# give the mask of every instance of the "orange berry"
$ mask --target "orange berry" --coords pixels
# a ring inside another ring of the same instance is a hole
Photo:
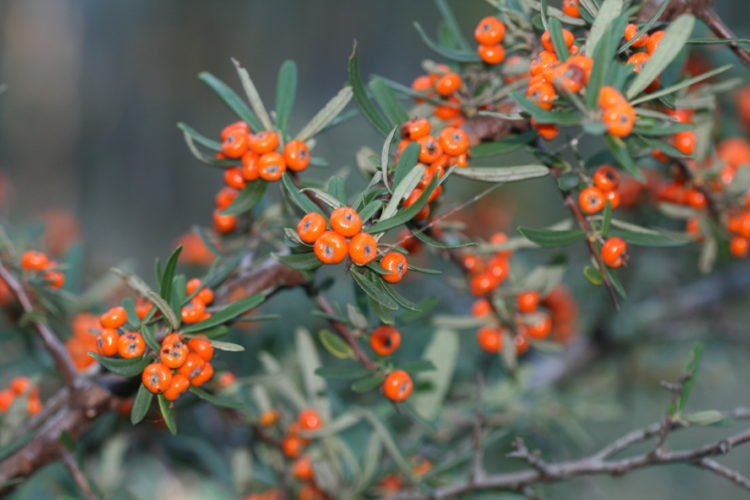
[[[284,454],[289,458],[296,458],[300,455],[306,444],[306,442],[301,438],[297,436],[292,435],[288,435],[282,440],[281,447]]]
[[[182,307],[181,312],[181,318],[184,323],[191,324],[197,323],[203,320],[203,317],[206,312],[206,304],[196,296],[188,304]]]
[[[151,363],[145,367],[142,373],[142,382],[147,389],[153,393],[158,394],[162,393],[169,389],[173,376],[171,370],[161,363]]]
[[[492,257],[488,263],[488,271],[496,283],[495,287],[499,286],[507,277],[509,274],[509,263],[506,256],[500,254]]]
[[[224,170],[223,178],[226,185],[233,188],[240,190],[244,189],[245,186],[246,188],[247,182],[243,176],[242,167],[232,167]]]
[[[530,291],[522,293],[517,296],[517,308],[519,312],[524,313],[531,313],[536,310],[540,300],[540,296],[539,292],[535,291]]]
[[[479,21],[475,29],[474,34],[476,41],[481,45],[495,45],[502,42],[505,34],[506,28],[504,23],[496,17],[492,16],[487,16]]]
[[[22,268],[26,270],[42,270],[48,267],[49,263],[47,255],[42,252],[32,250],[28,250],[22,255],[20,263]]]
[[[362,220],[357,211],[349,207],[340,207],[333,211],[330,216],[330,221],[332,229],[342,236],[347,237],[352,237],[358,234],[362,228]]]
[[[313,431],[318,429],[322,427],[323,422],[319,414],[316,410],[307,408],[303,410],[299,413],[297,421],[300,425],[301,429],[307,431]]]
[[[299,222],[297,226],[297,233],[301,240],[306,243],[314,243],[326,230],[326,221],[323,215],[317,212],[309,212]]]
[[[734,257],[738,258],[742,258],[747,257],[750,252],[750,240],[741,236],[733,236],[730,241],[730,252]]]
[[[59,271],[49,271],[44,274],[44,278],[47,282],[50,287],[55,288],[60,288],[64,285],[65,277],[63,273]]]
[[[506,52],[504,47],[498,43],[494,45],[479,45],[477,48],[477,52],[480,58],[485,63],[494,65],[502,63],[505,58]]]
[[[620,267],[624,262],[624,255],[627,249],[627,243],[622,238],[616,237],[611,237],[606,240],[601,250],[601,255],[602,259],[607,266],[614,267]]]
[[[404,123],[400,129],[402,137],[411,141],[415,141],[430,134],[431,130],[431,124],[426,118],[415,118]]]
[[[228,158],[239,158],[247,151],[249,143],[248,133],[240,129],[236,129],[229,133],[223,141],[221,146],[222,148],[222,153]]]
[[[173,375],[171,382],[168,388],[164,393],[164,398],[170,401],[174,401],[178,399],[180,395],[189,389],[190,385],[190,381],[184,376],[178,373]]]
[[[232,385],[236,382],[236,376],[232,372],[226,371],[221,373],[217,379],[217,385],[221,388],[226,388]]]
[[[642,52],[637,52],[628,57],[627,64],[635,66],[633,70],[637,73],[640,73],[643,65],[649,60],[650,56],[648,53]]]
[[[307,168],[311,159],[307,145],[303,141],[297,140],[293,140],[286,144],[284,148],[284,159],[288,168],[294,171],[301,171]]]
[[[352,238],[348,247],[349,256],[354,263],[358,265],[363,266],[374,260],[377,256],[377,250],[378,246],[377,241],[371,234],[362,232]]]
[[[468,135],[461,129],[453,127],[446,127],[439,135],[439,139],[440,145],[444,153],[452,156],[456,156],[465,153],[469,147],[469,142]]]
[[[580,18],[581,16],[579,8],[579,0],[563,0],[562,10],[564,14],[568,15],[568,16],[576,18]]]
[[[140,320],[142,320],[147,317],[150,312],[154,306],[153,303],[142,297],[139,297],[136,302],[135,306],[135,310],[137,315]]]
[[[212,364],[210,362],[206,362],[204,366],[199,375],[195,377],[190,381],[193,386],[199,387],[206,382],[212,378],[214,371]]]
[[[416,237],[413,234],[409,229],[405,228],[399,233],[399,235],[397,244],[403,248],[411,254],[415,254],[421,249],[422,245],[421,241]]]
[[[503,344],[503,333],[500,328],[486,327],[482,327],[477,332],[477,341],[480,348],[489,353],[497,353],[501,351]]]
[[[119,337],[117,347],[117,353],[123,358],[128,359],[141,356],[145,351],[146,345],[140,333],[136,332],[128,332]]]
[[[613,190],[611,191],[605,191],[605,197],[606,201],[609,201],[610,205],[613,210],[617,208],[621,202],[621,196],[619,190]]]
[[[401,335],[394,327],[387,325],[383,325],[376,328],[370,333],[370,345],[373,351],[382,356],[386,356],[390,355],[397,350],[401,342]]]
[[[294,477],[300,480],[304,481],[308,481],[312,480],[314,476],[314,472],[312,464],[310,457],[305,455],[295,460],[295,461],[292,465],[292,473]]]
[[[631,41],[637,34],[639,30],[637,26],[631,23],[626,26],[624,33],[624,37],[626,41]],[[631,47],[641,48],[647,45],[649,38],[647,34],[642,34],[636,41],[632,43]]]
[[[552,328],[552,320],[550,314],[544,314],[541,320],[525,325],[525,333],[530,337],[537,340],[542,340],[549,336]]]
[[[578,202],[581,209],[584,213],[589,214],[596,213],[604,209],[606,202],[605,194],[601,189],[595,186],[591,186],[582,190],[579,195]]]
[[[9,389],[0,390],[0,413],[4,413],[11,407],[15,397],[14,393]]]
[[[685,194],[685,202],[693,208],[699,210],[705,208],[707,205],[707,199],[704,193],[697,189],[693,188],[688,190]]]
[[[216,231],[223,234],[229,233],[235,230],[237,226],[237,217],[232,215],[224,215],[220,214],[220,210],[218,209],[212,213],[213,221],[213,226]]]
[[[30,416],[34,416],[41,412],[43,408],[40,399],[37,397],[30,397],[27,401],[27,412]]]
[[[477,317],[481,317],[490,314],[492,311],[492,307],[489,301],[484,298],[480,298],[473,303],[472,308],[472,316]]]
[[[463,267],[469,272],[474,273],[484,270],[484,263],[481,257],[480,257],[475,254],[466,254],[461,257]]]
[[[162,345],[160,352],[160,361],[165,367],[176,369],[181,367],[185,362],[188,356],[189,352],[188,346],[182,342],[179,341],[169,345]]]
[[[559,63],[559,60],[554,52],[543,50],[537,56],[537,57],[531,60],[529,70],[532,76],[536,76],[542,74],[546,70]]]
[[[278,133],[271,131],[267,131],[263,130],[255,134],[250,134],[248,137],[249,141],[248,142],[249,148],[255,153],[260,155],[274,151],[278,147],[279,141]]]
[[[278,420],[279,416],[279,412],[276,410],[269,410],[263,412],[260,416],[259,421],[260,425],[264,427],[268,427],[275,424]]]
[[[558,136],[559,132],[559,128],[554,124],[543,124],[537,123],[532,117],[531,122],[535,128],[540,137],[547,141],[552,140]]]
[[[593,179],[595,186],[604,191],[613,191],[619,186],[620,178],[619,174],[615,168],[608,165],[598,167],[594,174]]]
[[[249,133],[250,129],[248,125],[243,121],[239,121],[228,125],[222,130],[220,134],[220,138],[222,142],[226,140],[232,133],[236,131],[240,132]]]
[[[443,152],[441,147],[437,140],[433,137],[429,135],[421,138],[417,141],[421,146],[419,157],[420,162],[427,164],[432,163],[439,159]]]
[[[31,386],[31,380],[26,377],[14,377],[9,385],[9,389],[16,395],[21,395],[27,391]]]
[[[262,155],[259,160],[259,175],[261,179],[268,181],[278,181],[286,170],[286,163],[283,156],[277,152],[269,152]]]
[[[681,152],[686,155],[692,155],[695,150],[697,141],[696,133],[691,130],[684,131],[678,132],[673,136],[673,145]]]
[[[539,82],[529,86],[526,93],[526,97],[540,107],[547,110],[551,109],[553,105],[552,102],[556,99],[557,94],[554,88],[550,83],[544,82]]]
[[[99,320],[102,327],[105,328],[115,329],[124,325],[128,319],[126,310],[120,306],[112,308],[100,316]]]
[[[187,341],[189,349],[206,361],[210,361],[212,359],[214,352],[214,348],[211,342],[206,338],[192,338]]]
[[[241,158],[242,165],[241,170],[241,175],[245,181],[252,181],[257,180],[260,176],[259,155],[252,151],[248,151]]]
[[[116,354],[118,350],[118,341],[119,339],[117,331],[113,329],[105,329],[107,328],[101,330],[96,342],[98,353],[104,356],[112,356]]]
[[[556,87],[566,89],[573,93],[578,93],[586,82],[587,78],[585,69],[579,64],[568,60],[566,63],[562,64],[555,69],[553,77],[553,81]]]
[[[514,341],[516,349],[516,354],[520,355],[526,352],[530,345],[527,336],[522,333],[518,333],[515,337]]]
[[[619,137],[625,137],[631,133],[635,120],[635,110],[628,104],[624,104],[604,109],[602,115],[602,122],[606,125],[609,134]]]
[[[623,95],[616,89],[610,86],[603,86],[600,90],[598,98],[598,103],[601,108],[605,109],[627,104],[627,102]]]
[[[435,117],[445,120],[449,120],[458,117],[461,113],[461,108],[456,104],[460,102],[458,100],[454,95],[447,100],[453,104],[448,104],[440,105],[435,107],[433,113]]]
[[[660,44],[663,37],[664,37],[665,33],[664,31],[658,31],[649,35],[647,45],[647,50],[650,55],[657,49]]]
[[[380,262],[381,267],[390,273],[381,275],[383,279],[391,283],[395,283],[400,282],[407,271],[408,267],[407,259],[403,254],[396,252],[387,252],[382,258]]]
[[[543,47],[547,50],[551,52],[555,52],[554,44],[552,43],[551,34],[549,29],[542,34],[541,41]],[[575,38],[573,34],[569,30],[563,29],[562,30],[563,41],[568,48],[572,46]]]
[[[438,94],[445,97],[451,95],[461,87],[462,80],[459,74],[450,72],[442,76],[435,82],[434,87]]]
[[[413,389],[412,379],[408,373],[402,370],[397,370],[390,373],[386,378],[383,384],[383,390],[387,398],[395,402],[401,402],[406,400],[410,395]]]
[[[498,281],[489,271],[484,273],[476,274],[471,278],[469,286],[470,292],[475,296],[480,297],[486,295],[498,286]]]
[[[200,375],[206,363],[206,361],[201,356],[194,352],[190,352],[187,356],[184,363],[178,368],[178,373],[190,380],[191,380]]]
[[[344,260],[348,252],[348,245],[344,237],[340,234],[334,231],[325,231],[315,242],[314,247],[314,251],[319,260],[325,264],[337,264]]]

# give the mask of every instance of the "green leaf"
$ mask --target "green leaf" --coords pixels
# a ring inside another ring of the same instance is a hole
[[[517,231],[532,242],[541,246],[564,246],[584,238],[586,233],[580,229],[559,230],[545,229],[536,229],[520,226]]]
[[[394,311],[398,310],[399,307],[395,300],[388,294],[381,290],[379,286],[374,282],[371,279],[363,270],[353,267],[351,270],[351,274],[359,288],[367,294],[372,299],[379,304],[387,309]]]
[[[179,245],[170,256],[164,268],[161,278],[159,292],[161,297],[166,300],[169,300],[171,293],[174,275],[180,254],[183,246]]]
[[[326,396],[326,391],[327,385],[324,379],[315,376],[316,370],[322,366],[318,350],[308,330],[304,328],[300,327],[295,330],[295,347],[302,377],[302,381],[306,391],[308,399],[312,404],[312,406],[318,410],[325,421],[330,421],[331,414],[329,401]]]
[[[644,95],[631,101],[632,106],[648,101],[666,96],[705,80],[711,78],[732,68],[734,65],[727,64],[701,74],[694,77],[685,79],[675,84],[659,90],[650,94]]]
[[[167,320],[171,328],[175,331],[179,327],[180,323],[174,312],[169,305],[160,295],[155,292],[139,277],[116,268],[112,268],[109,270],[126,281],[127,285],[153,303],[160,310]]]
[[[532,129],[521,134],[508,136],[501,140],[492,142],[487,142],[471,147],[471,158],[479,158],[490,157],[515,151],[527,145],[536,135]]]
[[[354,352],[350,345],[339,336],[327,329],[321,329],[318,335],[321,343],[328,352],[334,356],[341,359],[354,358]]]
[[[330,195],[342,205],[346,205],[348,203],[347,196],[345,191],[345,187],[344,180],[340,177],[331,177],[328,182],[327,190]]]
[[[363,115],[374,128],[384,136],[388,134],[391,129],[377,110],[369,98],[361,77],[357,55],[357,46],[355,42],[348,64],[348,81],[355,100],[357,103]]]
[[[437,416],[443,406],[443,402],[451,383],[460,347],[457,333],[451,330],[439,329],[434,334],[423,355],[423,359],[431,363],[437,369],[421,376],[421,380],[429,383],[432,388],[428,391],[418,391],[414,397],[414,407],[418,414],[426,419],[431,420]]]
[[[263,129],[268,130],[273,130],[273,124],[255,86],[246,69],[240,65],[238,61],[234,59],[232,59],[249,102],[253,111],[263,125]]]
[[[419,183],[425,171],[423,164],[412,168],[410,172],[403,177],[398,184],[394,184],[393,192],[382,212],[380,218],[382,220],[386,220],[396,214],[400,203],[409,196]]]
[[[686,421],[692,425],[701,426],[723,425],[732,421],[731,419],[717,410],[704,410],[683,414],[681,417],[682,420]]]
[[[434,51],[444,57],[451,60],[461,62],[481,62],[481,60],[475,51],[469,50],[457,50],[448,48],[440,45],[431,39],[426,33],[418,22],[414,22],[414,26],[426,45]]]
[[[683,384],[682,389],[675,408],[674,411],[670,411],[671,416],[684,409],[691,394],[695,380],[700,369],[703,351],[703,345],[699,342],[695,342],[691,351],[691,358],[686,367],[686,373],[688,377]]]
[[[408,115],[399,102],[395,94],[381,77],[374,77],[369,84],[370,91],[392,127],[398,127],[409,119]]]
[[[382,218],[377,222],[366,228],[366,232],[373,233],[383,232],[394,227],[404,224],[414,218],[417,214],[427,203],[430,196],[440,183],[448,177],[447,172],[440,180],[436,174],[433,178],[428,186],[414,203],[408,207],[403,209],[392,217],[385,219]]]
[[[246,187],[242,189],[233,202],[227,207],[221,211],[221,215],[240,215],[251,210],[262,198],[266,190],[268,183],[261,180],[257,180],[248,183]]]
[[[611,283],[613,287],[622,298],[626,300],[627,296],[626,291],[616,275],[614,269],[605,266],[605,270]]]
[[[199,79],[211,87],[218,96],[239,118],[247,123],[252,130],[263,130],[263,125],[242,99],[229,87],[223,82],[208,72],[203,72],[199,74]]]
[[[553,45],[557,54],[558,58],[561,62],[565,62],[568,58],[569,54],[567,46],[565,43],[562,32],[562,26],[560,20],[556,18],[549,19],[548,27]]]
[[[389,178],[388,171],[389,167],[390,149],[394,138],[399,128],[398,126],[394,126],[387,135],[382,148],[380,162],[381,174],[382,182],[389,192],[393,190],[389,184]]]
[[[473,167],[457,168],[454,172],[456,175],[474,180],[485,182],[500,183],[517,181],[540,177],[547,175],[549,171],[548,167],[541,165],[523,165],[521,166],[495,167]]]
[[[280,262],[293,269],[302,271],[305,270],[312,270],[322,266],[321,262],[313,252],[307,252],[307,253],[276,255],[275,256]]]
[[[594,49],[592,49],[593,65],[586,93],[587,104],[590,109],[594,110],[598,110],[598,97],[600,89],[605,83],[609,76],[609,72],[615,58],[615,52],[622,33],[627,22],[627,15],[621,15],[612,19],[605,28],[606,35],[601,38]]]
[[[354,365],[346,368],[340,367],[323,367],[319,368],[315,371],[316,375],[326,378],[335,379],[349,379],[360,378],[370,373],[370,371],[357,365]]]
[[[596,286],[599,286],[603,284],[603,278],[601,273],[599,269],[592,266],[588,265],[584,268],[583,273],[587,280],[592,284]]]
[[[436,6],[452,37],[461,49],[468,51],[472,50],[473,48],[461,31],[455,17],[446,0],[435,0]]]
[[[297,135],[296,139],[302,141],[306,141],[324,130],[330,124],[335,120],[348,104],[352,97],[352,89],[348,87],[344,87],[323,107]]]
[[[457,243],[453,244],[440,241],[431,237],[422,229],[418,227],[411,227],[411,232],[416,238],[425,243],[429,245],[433,246],[437,248],[462,248],[467,247],[476,246],[476,242],[471,242]]]
[[[113,358],[102,356],[96,353],[89,351],[89,355],[96,359],[99,363],[110,371],[118,375],[125,377],[133,377],[139,375],[147,365],[151,363],[153,359],[149,357],[134,358],[128,359]]]
[[[636,34],[630,41],[626,41],[618,51],[618,53],[623,53],[630,47],[643,35],[648,33],[651,29],[659,20],[666,9],[670,4],[670,2],[662,2],[658,9],[650,19],[640,28]]]
[[[687,14],[683,14],[669,24],[665,30],[665,34],[660,43],[649,59],[643,66],[640,72],[632,82],[629,87],[626,94],[628,99],[632,99],[648,87],[648,85],[662,73],[667,66],[671,63],[681,50],[689,38],[694,26],[695,18],[691,15]]]
[[[401,154],[393,175],[393,185],[398,186],[406,176],[416,166],[421,148],[420,144],[417,142],[411,142]],[[473,154],[473,148],[472,150],[472,156]]]
[[[276,125],[281,133],[282,137],[286,137],[289,120],[293,109],[296,96],[297,80],[297,67],[295,62],[291,60],[287,60],[281,65],[277,82],[276,95]]]
[[[604,0],[596,17],[587,38],[584,53],[590,56],[594,54],[597,46],[602,38],[607,38],[607,29],[611,27],[613,21],[621,14],[623,7],[623,0]]]
[[[219,142],[208,138],[201,134],[191,127],[184,123],[180,122],[177,125],[177,127],[190,137],[193,141],[206,147],[216,152],[220,152],[222,148]]]
[[[233,400],[210,393],[198,387],[191,386],[189,390],[198,397],[214,405],[227,408],[240,409],[244,408],[245,406],[242,402]]]
[[[365,223],[369,221],[377,212],[377,211],[381,209],[383,205],[382,201],[378,199],[374,199],[362,208],[359,212],[362,219]]]
[[[141,328],[140,332],[146,344],[155,352],[159,352],[161,347],[159,342],[155,339],[154,326],[144,324]]]
[[[186,334],[189,333],[200,332],[227,322],[245,313],[261,304],[267,298],[262,294],[257,294],[252,296],[239,300],[228,305],[222,309],[214,312],[211,317],[203,321],[186,326],[182,331]]]
[[[287,172],[282,175],[282,183],[292,202],[305,213],[316,212],[325,215],[321,208],[316,205],[313,201],[299,190]]]
[[[693,240],[686,237],[681,237],[651,230],[645,230],[645,227],[643,232],[637,231],[629,231],[618,229],[611,229],[608,236],[615,237],[619,237],[631,244],[639,246],[651,246],[655,247],[678,246],[683,245]]]
[[[631,175],[640,181],[645,182],[645,179],[640,171],[637,167],[635,161],[628,150],[626,143],[621,138],[610,135],[606,135],[606,141],[613,155],[619,164]]]
[[[161,393],[157,397],[160,411],[166,425],[171,434],[175,435],[177,433],[177,429],[175,417],[173,409],[170,402]]]
[[[607,200],[604,211],[602,217],[602,222],[600,232],[602,236],[606,238],[609,234],[613,211],[612,206],[609,200]]]
[[[153,394],[142,384],[140,384],[135,398],[130,417],[131,423],[134,425],[140,422],[147,414],[153,398]]]
[[[532,116],[537,122],[545,124],[576,125],[581,123],[583,118],[580,113],[573,111],[551,111],[543,109],[533,102],[529,100],[519,91],[515,91],[510,94],[518,105]]]
[[[405,363],[399,365],[399,368],[410,373],[417,373],[427,371],[433,371],[437,369],[434,363],[429,359],[421,359],[414,361]]]
[[[377,388],[381,386],[385,378],[384,376],[370,376],[357,380],[351,384],[351,388],[353,391],[361,393],[368,392]]]

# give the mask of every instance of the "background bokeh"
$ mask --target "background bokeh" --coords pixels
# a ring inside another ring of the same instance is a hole
[[[384,75],[406,83],[420,72],[420,62],[431,55],[411,25],[416,19],[432,31],[439,16],[428,0],[380,0],[376,1],[296,0],[253,1],[159,0],[3,0],[0,4],[0,81],[8,86],[0,101],[0,172],[10,181],[13,203],[2,205],[12,219],[24,222],[48,210],[71,212],[80,222],[93,273],[130,257],[143,272],[150,269],[153,256],[168,254],[176,237],[195,224],[209,225],[214,193],[222,183],[219,175],[197,162],[189,153],[175,124],[183,120],[208,135],[217,135],[222,126],[235,118],[195,76],[206,70],[238,88],[230,56],[247,66],[263,97],[272,102],[278,68],[283,59],[295,59],[299,69],[299,88],[292,129],[301,126],[343,85],[353,40],[358,39],[362,72]],[[577,391],[601,391],[602,406],[591,408],[591,419],[578,424],[583,438],[566,452],[573,456],[625,430],[659,419],[667,396],[657,388],[660,377],[673,377],[688,355],[689,341],[677,345],[659,344],[637,356],[628,355],[591,373]],[[745,498],[741,492],[728,483],[685,466],[634,473],[622,479],[596,478],[575,481],[552,489],[552,497],[569,498]],[[747,343],[738,350],[720,343],[709,345],[706,372],[696,388],[695,407],[724,407],[747,403]],[[318,173],[322,176],[354,163],[354,153],[364,144],[378,149],[381,139],[363,122],[355,120],[320,138],[314,154],[328,158],[332,169]],[[715,8],[740,36],[750,35],[747,0],[722,0]],[[655,290],[672,269],[661,256],[646,259],[643,296]],[[551,216],[544,210],[558,202],[553,195],[541,201],[518,195],[516,213],[533,220]],[[490,8],[481,1],[455,0],[456,14],[467,31]],[[747,473],[748,451],[740,450],[727,460]],[[747,334],[747,321],[734,319]],[[708,430],[703,435],[714,435],[722,431]],[[731,54],[717,56],[733,62]],[[624,330],[631,323],[623,316]]]

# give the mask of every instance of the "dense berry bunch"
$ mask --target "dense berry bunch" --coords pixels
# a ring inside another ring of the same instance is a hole
[[[64,274],[58,268],[57,262],[50,260],[46,254],[38,251],[30,250],[22,254],[20,264],[22,269],[31,273],[39,274],[47,285],[53,288],[61,288],[65,280]]]
[[[174,401],[192,386],[198,388],[213,377],[214,371],[211,362],[214,350],[209,340],[205,338],[194,337],[188,339],[178,333],[171,333],[162,340],[159,354],[159,361],[147,365],[142,372],[142,383],[151,392],[155,394],[163,394],[167,400]]]

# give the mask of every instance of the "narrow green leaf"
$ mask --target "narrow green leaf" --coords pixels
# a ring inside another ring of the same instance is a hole
[[[531,130],[517,135],[510,135],[501,140],[492,142],[487,142],[471,147],[471,158],[481,158],[495,156],[512,152],[524,147],[537,135]]]
[[[357,55],[357,46],[355,42],[348,64],[348,81],[355,100],[357,103],[363,115],[374,128],[384,136],[388,134],[391,129],[377,110],[369,98],[361,77]]]
[[[405,363],[399,365],[399,369],[401,369],[410,373],[417,373],[427,371],[433,371],[438,369],[431,359],[421,359],[419,360],[413,361]]]
[[[189,390],[198,397],[216,406],[237,409],[243,409],[245,406],[242,402],[229,399],[225,397],[215,395],[195,386],[191,386]]]
[[[364,377],[371,371],[356,365],[348,367],[323,367],[319,368],[315,371],[316,375],[326,378],[335,379],[351,379]]]
[[[159,293],[162,298],[166,300],[169,300],[171,293],[174,275],[180,254],[183,246],[179,245],[170,256],[164,268],[161,278]]]
[[[457,50],[448,48],[440,45],[430,38],[418,22],[414,22],[414,26],[422,39],[427,46],[440,55],[448,59],[459,62],[481,62],[481,60],[475,51],[469,50]]]
[[[606,238],[609,234],[612,217],[613,209],[612,211],[612,206],[609,200],[605,204],[600,232],[602,236]]]
[[[222,151],[221,144],[217,141],[208,138],[201,134],[191,127],[184,123],[180,122],[177,125],[177,127],[192,138],[195,142],[216,152]]]
[[[277,127],[281,133],[282,137],[286,137],[289,120],[295,103],[297,83],[297,67],[295,62],[291,60],[287,60],[281,65],[277,82],[276,97],[276,123]]]
[[[240,78],[241,83],[249,101],[251,108],[262,124],[265,130],[273,130],[273,124],[258,92],[256,87],[245,68],[241,66],[237,60],[232,59],[233,64],[234,64]]]
[[[707,79],[711,78],[732,68],[734,65],[727,64],[701,74],[694,77],[683,80],[675,84],[652,93],[644,95],[631,101],[631,105],[635,105],[669,95]]]
[[[595,52],[597,45],[607,33],[607,29],[611,27],[612,23],[621,13],[623,9],[623,0],[604,0],[595,19],[587,38],[584,50],[585,54],[592,56]]]
[[[399,306],[394,299],[380,289],[378,285],[372,281],[364,271],[354,267],[351,270],[351,274],[359,288],[375,301],[387,309],[394,311],[398,310]]]
[[[352,383],[351,388],[353,391],[361,393],[366,392],[373,390],[381,386],[383,382],[385,377],[381,376],[370,376],[357,380]]]
[[[590,265],[588,265],[584,268],[583,273],[587,280],[592,284],[596,286],[599,286],[603,284],[603,278],[601,273],[599,269]]]
[[[176,435],[177,429],[175,417],[173,408],[171,407],[171,403],[160,393],[157,398],[161,414],[166,425],[171,434]]]
[[[126,359],[114,358],[106,357],[90,351],[89,355],[96,359],[99,363],[113,373],[125,377],[133,377],[139,375],[147,365],[153,361],[151,357],[146,357]]]
[[[689,38],[694,26],[695,18],[691,15],[687,14],[683,14],[669,24],[665,31],[665,34],[657,48],[646,63],[642,67],[641,71],[632,82],[629,87],[626,94],[629,99],[633,99],[647,87],[653,80],[657,78],[679,53]]]
[[[325,215],[321,208],[316,205],[309,197],[299,191],[299,190],[287,172],[282,175],[282,184],[294,204],[305,213],[316,212]]]
[[[386,137],[381,152],[380,164],[382,181],[384,185],[389,192],[392,192],[392,188],[389,181],[390,148],[394,138],[399,128],[396,124],[390,131]]]
[[[329,353],[334,356],[341,359],[354,358],[354,353],[350,345],[337,335],[329,330],[325,329],[321,329],[318,334],[320,342]]]
[[[420,144],[416,142],[411,142],[401,154],[393,175],[393,185],[398,186],[404,178],[414,167],[417,164],[419,155],[421,149]]]
[[[240,215],[249,211],[261,200],[266,190],[268,183],[262,180],[257,180],[248,183],[246,187],[242,189],[235,199],[231,204],[221,211],[221,215]]]
[[[640,171],[637,167],[635,161],[629,152],[626,143],[621,138],[610,135],[606,135],[606,141],[612,153],[619,164],[631,175],[640,181],[645,182],[645,179]]]
[[[386,205],[381,214],[381,219],[386,220],[396,214],[400,203],[409,196],[420,181],[425,171],[425,167],[420,165],[413,168],[398,184],[394,184],[393,194]]]
[[[573,111],[551,111],[543,109],[533,102],[529,100],[519,91],[514,91],[511,94],[516,103],[533,117],[537,122],[546,124],[575,125],[582,123],[583,117],[580,113]]]
[[[556,18],[549,19],[548,27],[553,45],[557,54],[558,58],[561,62],[565,62],[568,58],[569,55],[567,46],[565,43],[562,32],[562,26],[560,20]],[[610,1],[617,1],[615,0],[607,0]]]
[[[321,266],[321,262],[313,252],[305,252],[307,253],[276,255],[274,256],[285,265],[293,269],[302,271],[315,269]]]
[[[432,180],[428,186],[414,203],[408,207],[403,209],[394,216],[387,219],[382,219],[368,227],[366,231],[370,233],[375,233],[382,232],[410,221],[427,203],[428,198],[441,182],[448,177],[447,172],[442,178],[438,179],[438,176],[434,176]]]
[[[427,234],[422,229],[418,228],[413,228],[412,233],[416,238],[425,243],[431,246],[438,248],[463,248],[467,247],[476,246],[476,242],[452,243],[448,243],[434,239]]]
[[[580,229],[561,230],[543,229],[534,229],[521,226],[517,229],[522,235],[531,241],[541,246],[564,246],[584,238],[586,233]]]
[[[157,308],[161,311],[169,323],[170,327],[174,330],[179,329],[180,322],[174,312],[169,305],[160,295],[155,292],[139,277],[116,268],[111,268],[110,271],[125,280],[126,284],[132,289],[140,294],[150,301],[154,303]],[[158,277],[162,273],[157,273]]]
[[[679,239],[675,236],[655,231],[646,231],[642,232],[621,230],[622,229],[611,229],[608,235],[619,237],[631,244],[639,246],[652,246],[656,247],[675,246],[680,246],[688,243],[692,240],[686,237]]]
[[[418,414],[427,420],[431,420],[436,417],[443,406],[443,402],[451,383],[458,354],[460,350],[458,336],[455,331],[444,329],[439,329],[434,334],[423,355],[423,359],[432,364],[437,369],[422,375],[420,380],[427,381],[431,385],[431,390],[417,392],[414,397],[414,407]]]
[[[395,94],[382,78],[376,77],[370,81],[369,85],[370,91],[392,127],[398,127],[409,119],[408,115],[398,100]]]
[[[140,384],[136,395],[134,401],[130,417],[131,423],[134,425],[140,422],[147,414],[153,398],[153,394],[142,384]]]
[[[208,72],[203,72],[199,74],[199,79],[211,87],[218,96],[240,119],[244,121],[250,126],[252,130],[262,130],[264,126],[243,100],[229,87],[223,82]]]
[[[662,2],[658,9],[650,19],[640,28],[636,34],[630,41],[626,41],[620,48],[617,53],[623,53],[629,48],[642,36],[648,33],[653,26],[657,23],[666,9],[670,4],[670,2]]]
[[[546,176],[550,171],[545,165],[524,165],[522,166],[496,167],[475,167],[457,168],[454,173],[459,176],[479,181],[498,183],[511,182]]]
[[[463,34],[453,13],[448,4],[447,0],[435,0],[436,6],[453,38],[461,49],[468,51],[472,50],[473,48]]]
[[[670,414],[674,415],[675,413],[680,412],[684,409],[690,396],[698,373],[700,369],[703,351],[703,345],[699,342],[695,342],[691,351],[691,358],[686,367],[686,374],[689,375],[687,379],[683,384],[682,390],[678,399],[676,408]]]
[[[324,130],[331,122],[335,120],[348,104],[352,97],[352,89],[348,87],[344,87],[323,107],[297,135],[296,139],[302,141],[306,141]]]
[[[182,331],[186,334],[189,333],[200,332],[227,322],[245,313],[261,304],[267,298],[262,294],[257,294],[246,298],[239,300],[228,305],[222,309],[213,313],[211,317],[203,321],[186,326]]]

